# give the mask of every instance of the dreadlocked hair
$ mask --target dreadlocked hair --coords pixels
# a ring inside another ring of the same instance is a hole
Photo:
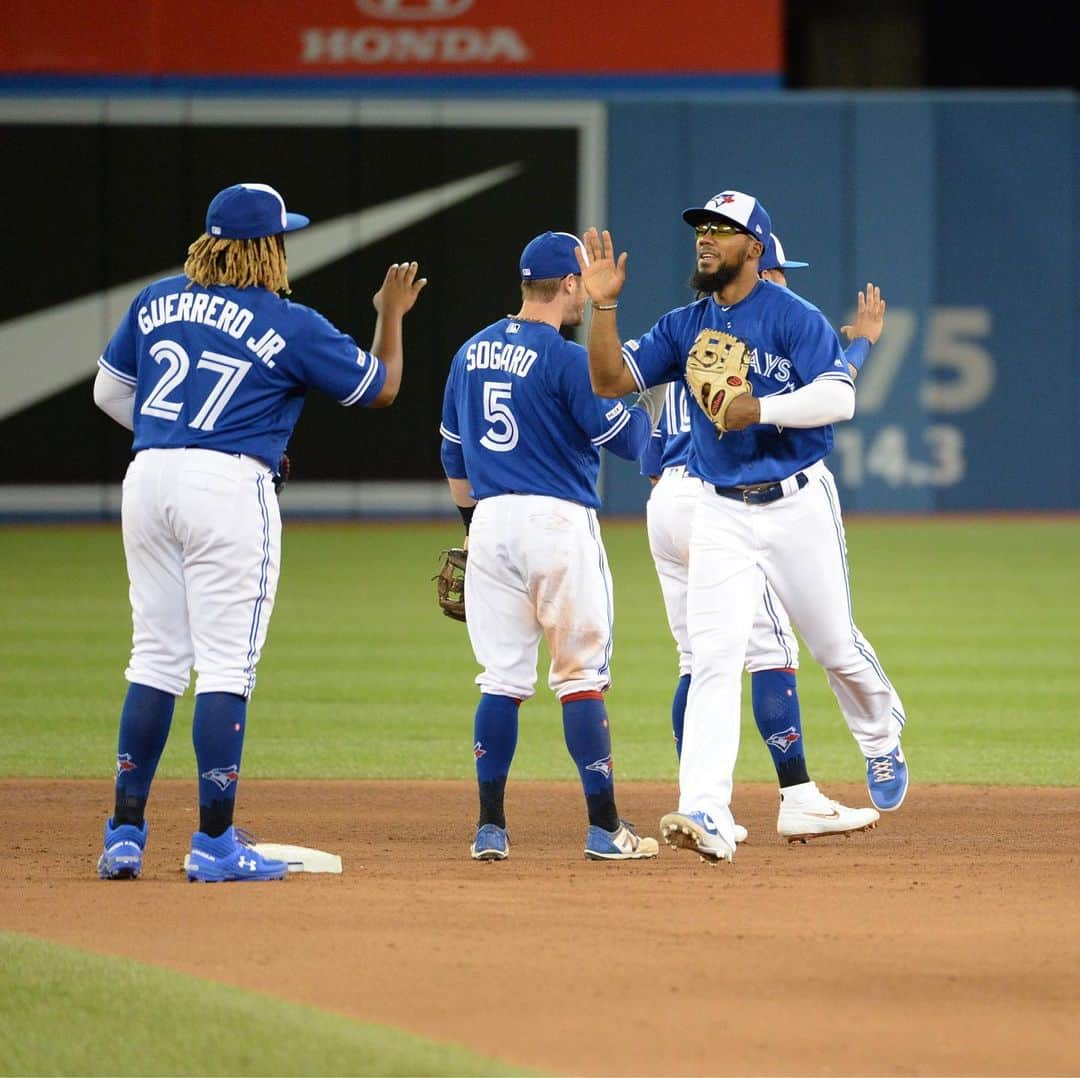
[[[283,236],[279,235],[249,239],[235,239],[215,237],[205,233],[190,245],[183,270],[193,283],[201,286],[224,285],[241,288],[259,285],[275,293],[290,294]]]

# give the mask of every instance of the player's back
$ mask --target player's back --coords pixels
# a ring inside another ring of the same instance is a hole
[[[454,358],[447,388],[450,417],[444,408],[443,434],[459,438],[473,492],[479,499],[507,493],[547,494],[598,508],[596,485],[599,467],[599,448],[627,422],[629,415],[621,401],[602,401],[591,392],[585,349],[566,339],[551,325],[507,317],[483,329],[463,345]]]
[[[364,393],[379,376],[378,364],[313,309],[289,301],[262,287],[197,286],[182,274],[155,282],[139,293],[103,355],[100,363],[122,380],[136,382],[133,449],[195,447],[255,455],[274,467],[300,414],[307,386],[316,386],[348,404],[353,393]]]

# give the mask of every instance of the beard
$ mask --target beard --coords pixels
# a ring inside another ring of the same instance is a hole
[[[696,291],[707,295],[721,291],[734,281],[740,272],[742,266],[722,266],[716,270],[711,272],[695,270],[689,280],[690,287]]]

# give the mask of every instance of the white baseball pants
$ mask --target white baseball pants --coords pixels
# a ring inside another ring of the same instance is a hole
[[[281,521],[270,469],[254,458],[189,448],[143,450],[130,463],[123,485],[122,524],[133,625],[133,648],[125,675],[128,680],[180,696],[187,690],[192,665],[198,673],[196,693],[225,692],[248,697],[254,688],[256,665],[266,638],[278,580],[281,550]]]
[[[666,469],[651,492],[646,507],[647,529],[651,551],[660,584],[669,626],[678,650],[680,676],[691,673],[692,657],[686,616],[690,536],[692,519],[702,481],[686,473],[685,465]],[[778,669],[799,669],[799,646],[786,612],[769,585],[765,582],[747,644],[745,667],[750,672]]]
[[[834,479],[823,461],[804,471],[810,481],[805,488],[768,505],[752,506],[717,495],[711,486],[703,483],[691,526],[687,619],[693,661],[680,764],[680,811],[707,810],[724,834],[729,827],[732,780],[739,745],[741,677],[747,642],[765,581],[772,587],[816,661],[823,667],[848,726],[866,757],[884,755],[896,747],[904,721],[903,707],[872,649],[853,622],[844,531]]]
[[[538,648],[541,632],[546,636],[551,659],[548,684],[560,699],[575,692],[606,690],[611,681],[609,666],[612,648],[613,593],[611,576],[595,510],[551,496],[506,494],[478,501],[469,532],[465,596],[468,631],[477,662],[484,668],[475,680],[483,692],[524,700],[534,695],[537,675]]]

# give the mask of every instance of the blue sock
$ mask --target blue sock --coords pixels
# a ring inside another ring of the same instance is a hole
[[[590,824],[612,832],[618,829],[619,819],[615,803],[613,765],[609,724],[602,694],[598,692],[584,692],[571,695],[562,699],[564,734],[567,747],[578,768],[586,800]]]
[[[239,777],[246,721],[247,701],[245,697],[230,693],[217,692],[198,694],[195,701],[192,733],[199,779],[200,831],[212,837],[218,837],[232,825],[237,785]]]
[[[685,717],[685,713],[691,680],[691,674],[681,675],[676,687],[672,703],[671,718],[677,757],[681,759],[681,747]]]
[[[478,826],[490,823],[506,828],[504,805],[505,786],[516,748],[518,735],[519,699],[486,693],[481,695],[474,719],[474,753],[479,791],[480,815]]]
[[[153,779],[170,731],[176,699],[174,695],[141,684],[131,683],[128,688],[121,714],[118,739],[114,818],[113,825],[130,824],[141,828]]]
[[[758,729],[770,752],[781,788],[810,781],[806,766],[801,719],[795,672],[789,668],[753,672],[751,679],[753,713]]]

